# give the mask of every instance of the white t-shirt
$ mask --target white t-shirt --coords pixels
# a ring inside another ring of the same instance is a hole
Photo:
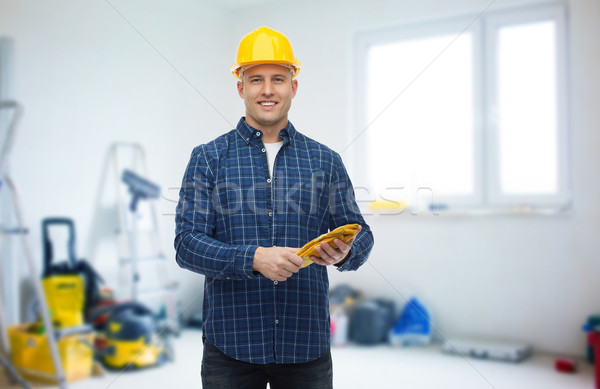
[[[270,177],[274,176],[273,175],[273,172],[274,162],[277,154],[284,142],[280,141],[281,142],[271,143],[264,143],[267,155],[269,172]]]

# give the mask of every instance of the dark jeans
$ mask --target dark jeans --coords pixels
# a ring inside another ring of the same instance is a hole
[[[205,339],[201,373],[203,389],[265,389],[268,382],[271,389],[333,389],[332,358],[329,350],[315,361],[297,364],[253,364],[236,360],[227,356]]]

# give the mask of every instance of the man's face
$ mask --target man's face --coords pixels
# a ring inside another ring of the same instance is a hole
[[[291,106],[291,102],[295,95],[297,90],[297,80],[292,80],[292,76],[290,70],[286,67],[274,64],[264,64],[254,66],[246,70],[243,74],[243,82],[238,82],[237,86],[239,95],[244,99],[246,110],[246,120],[248,124],[255,128],[263,130],[272,130],[277,131],[287,126],[288,120],[288,112]]]

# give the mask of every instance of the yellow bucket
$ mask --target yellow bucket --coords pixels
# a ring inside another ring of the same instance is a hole
[[[45,382],[57,382],[55,369],[48,341],[46,336],[30,332],[32,328],[39,327],[38,323],[27,323],[14,326],[8,328],[8,334],[11,351],[12,363],[22,375],[28,378]],[[63,371],[68,382],[90,377],[92,373],[93,361],[93,353],[94,333],[76,334],[65,336],[58,340],[57,345]]]

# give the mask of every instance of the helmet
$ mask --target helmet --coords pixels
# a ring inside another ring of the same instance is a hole
[[[292,71],[292,78],[296,77],[300,69],[300,65],[295,56],[291,44],[286,36],[279,32],[267,27],[260,27],[247,35],[241,40],[237,51],[235,64],[231,66],[231,70],[235,77],[241,80],[239,73],[243,66],[269,63],[280,64],[290,67]]]

